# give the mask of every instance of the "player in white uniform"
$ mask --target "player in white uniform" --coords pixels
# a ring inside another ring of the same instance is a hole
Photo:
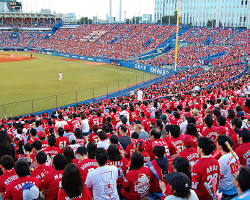
[[[59,72],[58,77],[59,81],[63,80],[62,79],[62,72]]]
[[[140,89],[138,89],[137,94],[137,100],[142,102],[143,100],[143,91]]]
[[[231,138],[225,135],[219,135],[218,138],[217,143],[217,147],[219,151],[220,151],[222,155],[218,161],[220,166],[221,178],[219,184],[219,190],[223,195],[224,198],[230,197],[229,198],[233,197],[237,194],[237,190],[233,183],[235,173],[239,170],[240,166],[238,159],[236,160],[225,144],[225,142],[227,142],[232,146],[233,144]],[[238,157],[236,154],[235,155]]]

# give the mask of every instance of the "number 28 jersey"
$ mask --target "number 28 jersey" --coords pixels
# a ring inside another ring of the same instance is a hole
[[[196,192],[197,196],[201,199],[212,200],[212,198],[208,192],[204,184],[207,183],[212,190],[213,186],[212,181],[214,177],[216,187],[216,191],[217,191],[220,177],[220,166],[218,161],[210,156],[204,156],[199,159],[197,163],[193,166],[192,175],[192,187]]]

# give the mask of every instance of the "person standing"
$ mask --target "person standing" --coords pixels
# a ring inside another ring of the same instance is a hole
[[[140,89],[138,89],[137,94],[137,100],[141,102],[143,101],[143,91]]]
[[[59,72],[58,77],[60,82],[62,79],[62,72]]]
[[[88,188],[93,190],[93,198],[96,200],[111,200],[109,199],[115,200],[119,200],[119,196],[118,195],[116,182],[118,178],[118,170],[116,166],[107,166],[106,164],[108,159],[108,155],[107,151],[103,148],[99,148],[96,153],[96,160],[98,164],[98,168],[88,173],[85,183],[88,187]]]

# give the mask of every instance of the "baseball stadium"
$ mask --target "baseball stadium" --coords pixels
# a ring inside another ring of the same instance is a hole
[[[243,0],[134,0],[134,7],[131,1],[106,0],[107,10],[97,14],[90,6],[101,7],[104,1],[98,0],[84,4],[80,0],[75,0],[75,13],[59,13],[59,8],[53,7],[57,3],[50,0],[0,0],[0,168],[0,200],[120,200],[227,200],[250,199],[250,83],[249,79],[250,31],[250,1]],[[77,4],[86,7],[85,11],[77,11]],[[62,0],[60,4],[70,7],[70,1]]]

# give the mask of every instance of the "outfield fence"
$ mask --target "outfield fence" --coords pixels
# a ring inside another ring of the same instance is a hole
[[[0,118],[4,118],[17,116],[24,115],[30,113],[34,113],[42,111],[60,107],[71,104],[75,104],[84,101],[97,98],[102,96],[106,97],[115,92],[120,91],[124,89],[129,88],[140,83],[145,83],[155,78],[156,75],[149,73],[138,74],[135,78],[126,79],[122,79],[117,81],[111,81],[95,87],[91,87],[86,89],[81,89],[65,93],[48,96],[46,97],[30,99],[12,103],[4,104],[0,105]]]

